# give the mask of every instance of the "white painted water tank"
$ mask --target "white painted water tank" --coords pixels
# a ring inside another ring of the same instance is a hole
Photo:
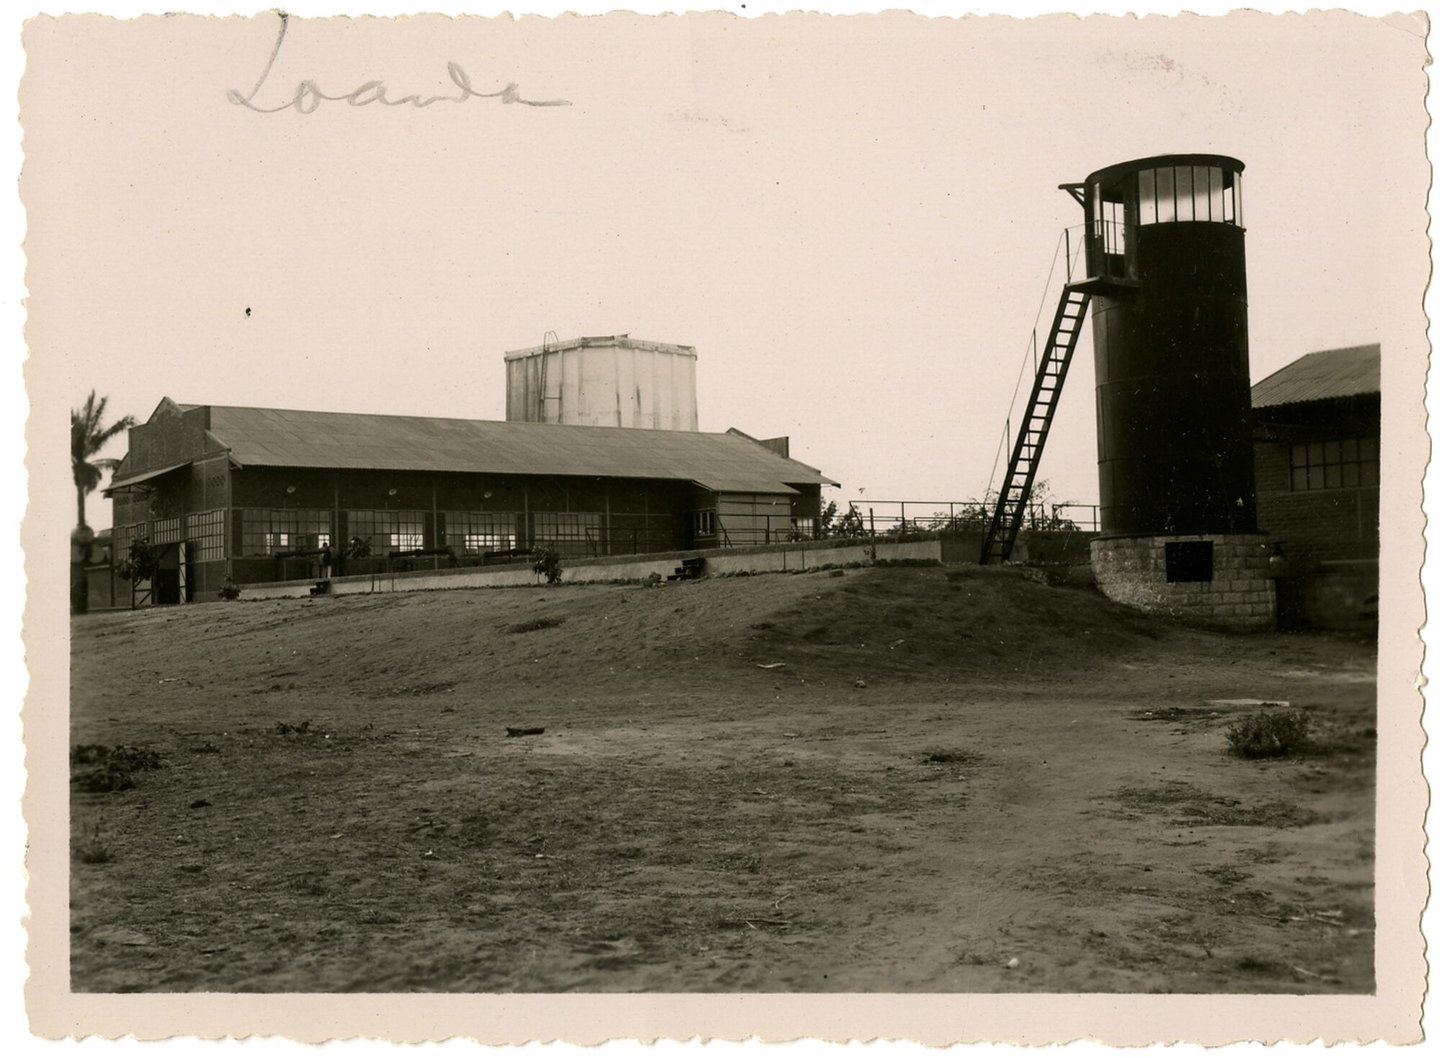
[[[698,430],[695,382],[696,353],[693,347],[632,339],[626,334],[547,341],[544,345],[506,353],[507,421],[694,431]]]

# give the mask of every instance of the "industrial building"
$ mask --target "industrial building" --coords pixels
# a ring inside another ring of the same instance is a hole
[[[557,344],[554,366],[544,364],[548,350],[511,359],[525,368],[509,374],[511,422],[183,404],[164,398],[146,422],[129,430],[129,449],[106,491],[113,501],[112,553],[118,561],[140,536],[164,548],[161,572],[145,592],[147,602],[179,602],[214,595],[228,579],[238,585],[315,576],[316,551],[330,547],[333,575],[504,562],[543,543],[570,558],[742,546],[813,536],[820,513],[822,486],[835,484],[814,468],[788,457],[788,439],[757,440],[743,433],[631,427],[658,422],[694,422],[693,349],[632,341],[623,335]],[[549,410],[551,419],[596,418],[595,408],[626,405],[637,411],[603,426],[527,421]],[[558,399],[550,403],[525,398],[526,372],[532,369]],[[689,375],[655,365],[689,363]],[[608,365],[585,360],[603,354]]]
[[[1255,384],[1250,394],[1255,423],[1255,470],[1259,527],[1270,536],[1279,622],[1283,626],[1358,630],[1374,628],[1378,602],[1380,447],[1380,346],[1369,345],[1314,352],[1298,359]]]

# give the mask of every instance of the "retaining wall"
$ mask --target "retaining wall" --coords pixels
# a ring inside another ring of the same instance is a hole
[[[707,575],[792,571],[870,560],[870,544],[847,541],[808,541],[776,545],[705,551],[691,551],[636,557],[617,556],[568,562],[563,569],[563,582],[572,584],[643,580],[654,574],[667,578],[685,558],[704,557]],[[331,578],[332,595],[386,592],[538,585],[543,579],[524,565],[488,569],[473,568]],[[926,540],[875,544],[876,559],[883,561],[940,561],[940,540]],[[242,585],[242,599],[265,599],[309,596],[313,580]]]

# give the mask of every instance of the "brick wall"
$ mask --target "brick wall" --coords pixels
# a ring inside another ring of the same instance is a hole
[[[1240,631],[1262,631],[1274,628],[1276,609],[1274,586],[1271,579],[1265,537],[1255,534],[1199,535],[1130,537],[1102,537],[1091,542],[1091,563],[1097,586],[1108,598],[1143,611]],[[1213,578],[1208,581],[1167,582],[1166,543],[1211,542],[1213,547]]]
[[[1377,558],[1379,545],[1379,488],[1372,476],[1365,485],[1306,489],[1291,488],[1291,446],[1380,437],[1380,405],[1378,393],[1347,398],[1257,408],[1257,434],[1254,448],[1259,528],[1281,547],[1290,564],[1289,572],[1298,575],[1314,573],[1321,562],[1368,560]]]
[[[1293,565],[1304,570],[1321,561],[1370,559],[1378,555],[1379,487],[1292,491],[1290,487],[1290,449],[1288,444],[1259,442],[1255,447],[1259,527],[1280,545]]]

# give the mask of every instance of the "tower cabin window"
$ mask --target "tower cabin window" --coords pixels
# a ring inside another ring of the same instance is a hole
[[[1124,205],[1123,201],[1113,201],[1101,200],[1099,204],[1100,208],[1095,222],[1098,228],[1097,235],[1106,254],[1121,255],[1125,254],[1125,226]]]
[[[1240,173],[1212,166],[1167,166],[1160,168],[1141,170],[1138,174],[1139,223],[1143,225],[1180,222],[1203,222],[1228,223],[1243,227]]]

